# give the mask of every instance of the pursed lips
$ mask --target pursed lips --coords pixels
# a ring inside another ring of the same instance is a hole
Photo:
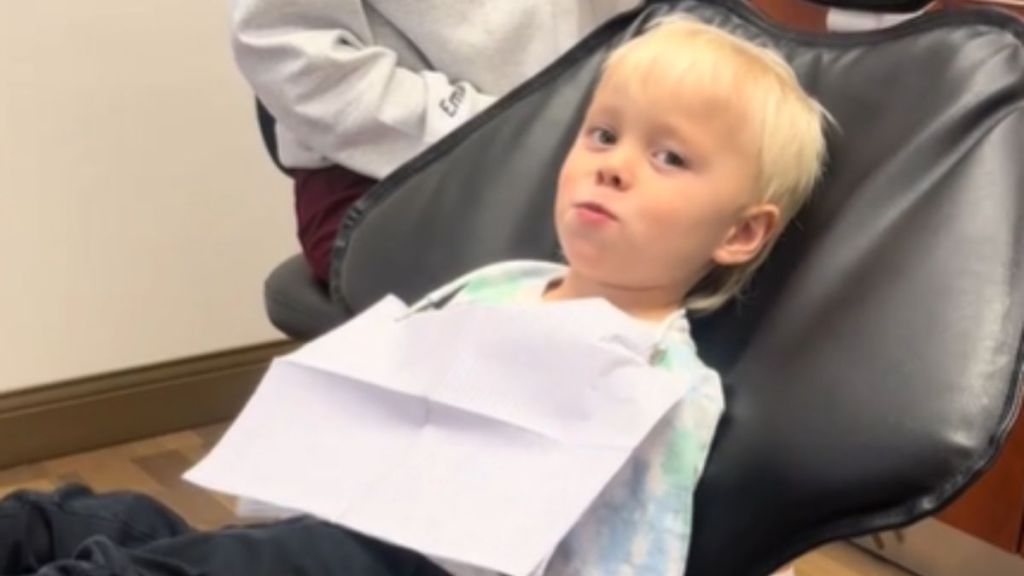
[[[604,216],[612,220],[619,220],[618,216],[601,204],[596,202],[589,201],[585,202],[578,202],[574,204],[575,208]]]

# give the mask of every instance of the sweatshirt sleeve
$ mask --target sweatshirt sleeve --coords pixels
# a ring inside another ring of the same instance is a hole
[[[467,82],[450,79],[441,71],[415,72],[399,65],[395,51],[374,45],[362,0],[232,0],[232,46],[238,66],[260,100],[301,145],[338,164],[379,179],[489,105],[495,98],[481,93]]]

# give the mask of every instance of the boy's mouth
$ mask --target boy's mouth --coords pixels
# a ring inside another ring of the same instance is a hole
[[[591,218],[605,219],[617,221],[618,217],[612,212],[599,203],[593,202],[580,202],[573,205],[577,210],[581,211],[582,214]]]

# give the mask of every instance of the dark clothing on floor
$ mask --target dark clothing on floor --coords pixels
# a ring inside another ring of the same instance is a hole
[[[178,515],[148,496],[128,492],[96,494],[81,486],[69,486],[50,493],[20,491],[0,500],[0,574],[7,576],[33,574],[40,576],[337,576],[445,576],[445,572],[422,556],[307,517],[254,526],[232,527],[210,532],[193,531]]]

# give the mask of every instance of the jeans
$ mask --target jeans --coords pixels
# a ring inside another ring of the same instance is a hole
[[[228,528],[207,532],[195,531],[173,512],[149,496],[127,492],[95,494],[83,486],[72,485],[47,493],[21,491],[0,499],[0,575],[77,576],[285,576],[446,576],[444,571],[420,555],[311,518],[302,517],[268,524]]]

